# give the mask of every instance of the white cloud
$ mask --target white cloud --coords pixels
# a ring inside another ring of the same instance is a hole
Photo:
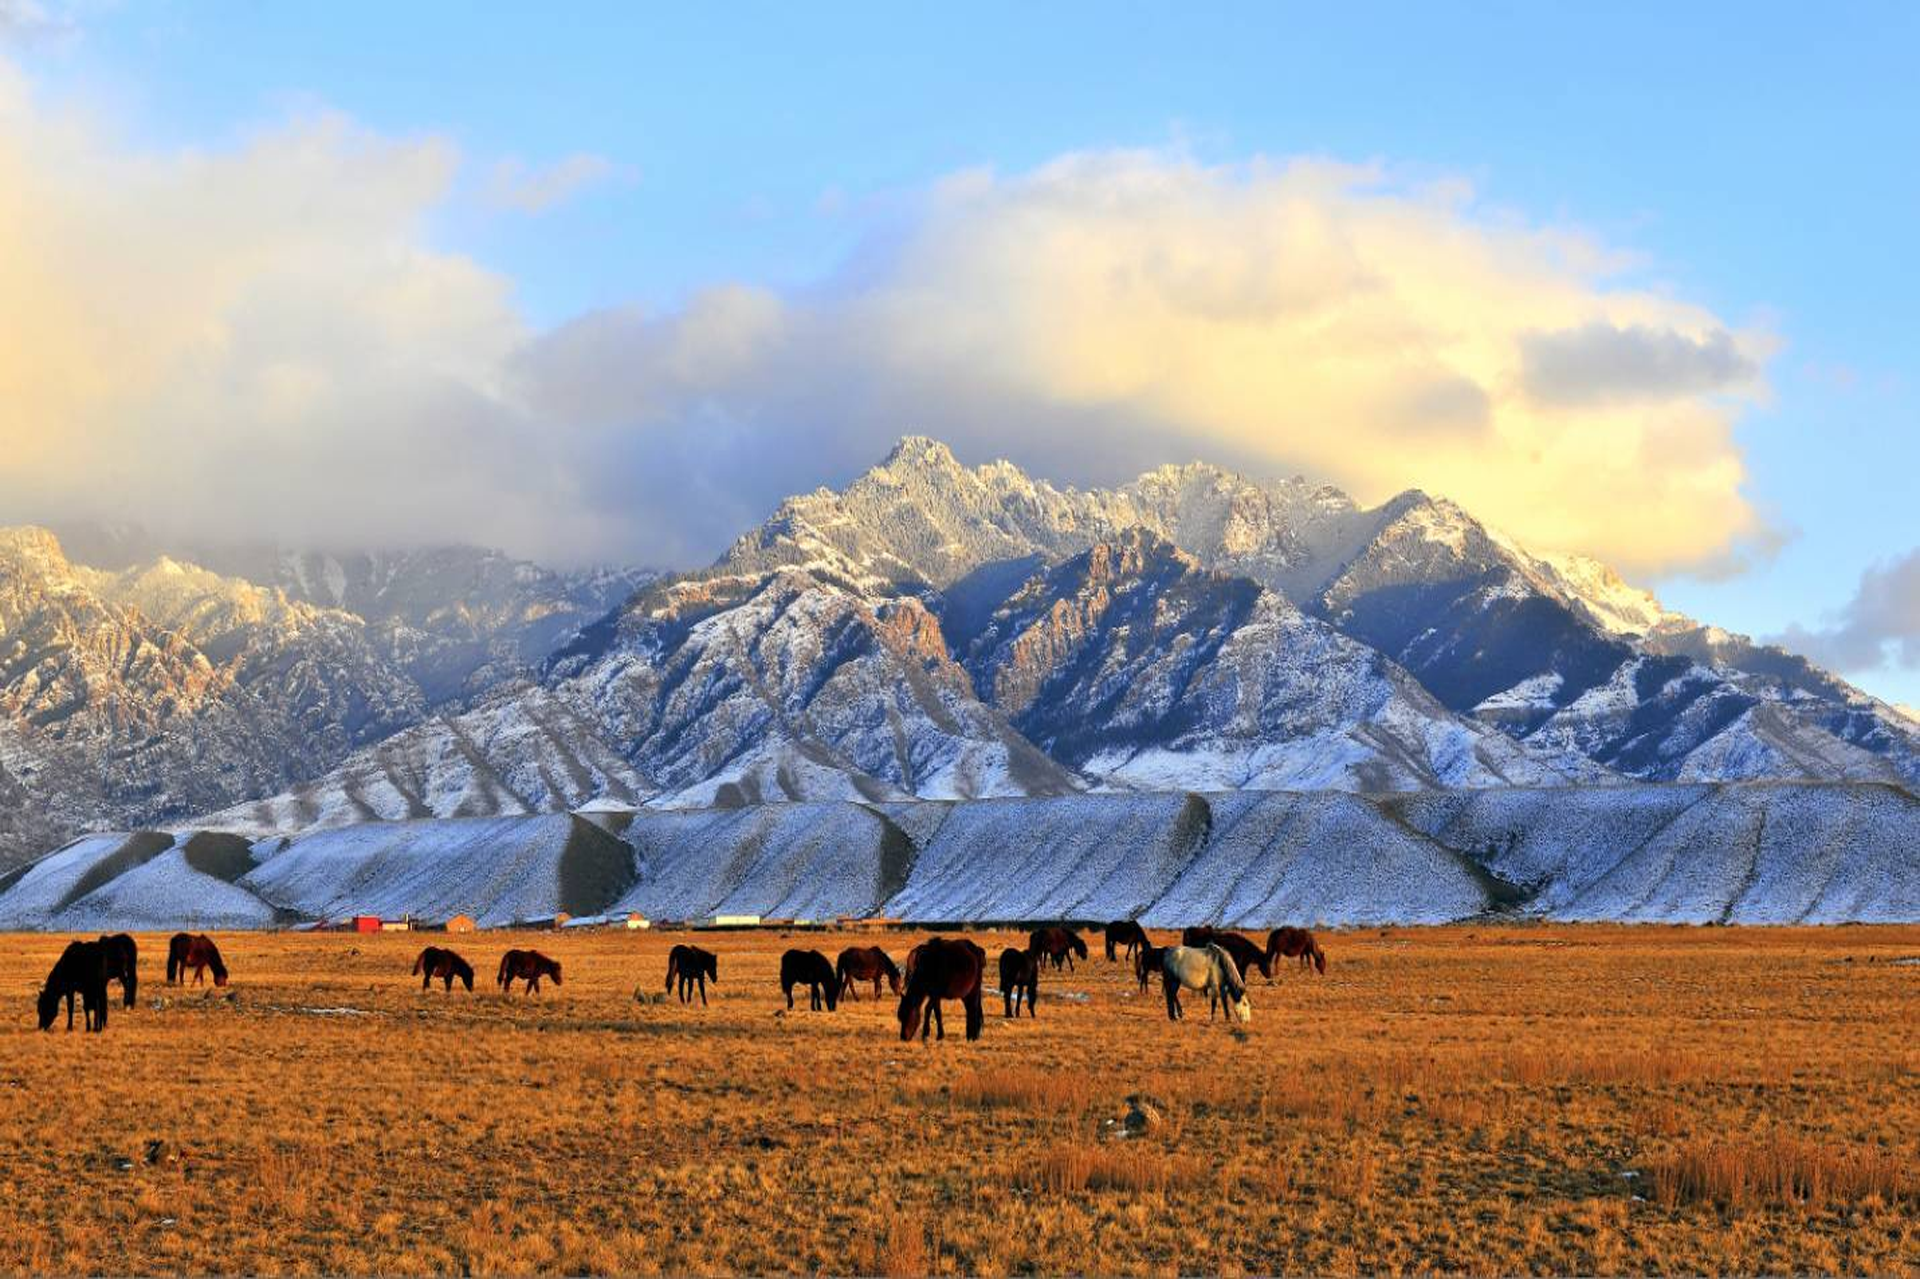
[[[1410,188],[1382,172],[1313,162],[1210,167],[1159,152],[1074,154],[1029,174],[960,173],[925,192],[909,217],[874,235],[838,276],[796,295],[724,282],[663,313],[616,307],[534,334],[513,308],[509,281],[426,240],[423,224],[449,193],[459,160],[445,141],[382,137],[335,116],[291,121],[225,150],[155,154],[124,147],[93,121],[46,113],[0,63],[0,246],[0,440],[0,503],[20,518],[136,518],[162,531],[332,542],[478,540],[541,556],[684,562],[710,555],[787,492],[845,479],[907,430],[944,436],[967,458],[1002,454],[1070,482],[1112,481],[1150,464],[1201,456],[1262,471],[1303,471],[1375,500],[1408,485],[1448,494],[1526,540],[1603,555],[1631,572],[1710,563],[1766,531],[1745,499],[1732,419],[1768,344],[1701,309],[1619,282],[1619,251],[1570,233],[1483,214],[1459,183]],[[1601,356],[1571,360],[1579,395],[1539,396],[1528,371],[1542,334],[1600,334]],[[592,161],[508,182],[526,208],[565,196],[598,167]]]

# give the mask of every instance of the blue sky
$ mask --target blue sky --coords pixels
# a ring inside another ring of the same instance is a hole
[[[1862,574],[1920,549],[1913,481],[1920,458],[1920,329],[1912,304],[1920,282],[1920,91],[1911,72],[1920,14],[1913,6],[1501,6],[1239,7],[978,6],[949,14],[844,5],[825,15],[799,6],[643,11],[636,5],[578,6],[544,13],[506,5],[92,5],[56,10],[46,16],[0,51],[26,77],[41,111],[85,110],[128,156],[233,151],[295,119],[336,112],[379,140],[441,139],[459,155],[444,190],[419,209],[419,242],[504,280],[514,321],[538,335],[610,307],[670,316],[715,285],[744,284],[791,301],[838,288],[943,179],[972,170],[1024,175],[1068,155],[1141,148],[1211,167],[1304,156],[1390,167],[1398,183],[1471,183],[1475,223],[1571,228],[1632,259],[1631,286],[1706,311],[1730,331],[1765,335],[1764,376],[1728,412],[1745,498],[1767,527],[1735,556],[1680,558],[1636,575],[1673,606],[1750,634],[1835,627],[1838,612],[1911,618],[1920,601],[1857,605]],[[1891,700],[1920,703],[1920,672],[1891,659],[1854,677]],[[504,189],[572,157],[580,181],[563,199]]]

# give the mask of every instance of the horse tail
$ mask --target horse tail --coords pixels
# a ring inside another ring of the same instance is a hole
[[[508,982],[510,969],[510,960],[514,952],[510,951],[501,958],[496,981],[498,985],[504,988]]]
[[[420,975],[427,961],[428,956],[432,948],[427,948],[422,951],[416,959],[411,971],[412,975]]]

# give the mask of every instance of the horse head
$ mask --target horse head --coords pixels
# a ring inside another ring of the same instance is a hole
[[[50,984],[43,989],[38,998],[38,1021],[40,1031],[46,1031],[50,1029],[57,1015],[61,996]]]
[[[920,1028],[922,1012],[920,996],[910,992],[903,997],[896,1013],[901,1027],[900,1037],[903,1042],[910,1042]]]

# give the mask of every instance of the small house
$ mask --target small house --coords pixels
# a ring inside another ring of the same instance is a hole
[[[372,915],[357,915],[352,918],[351,925],[351,930],[356,933],[374,933],[382,931],[383,923],[380,917]]]
[[[473,933],[476,929],[476,922],[470,915],[460,914],[447,919],[444,930],[449,933]]]

